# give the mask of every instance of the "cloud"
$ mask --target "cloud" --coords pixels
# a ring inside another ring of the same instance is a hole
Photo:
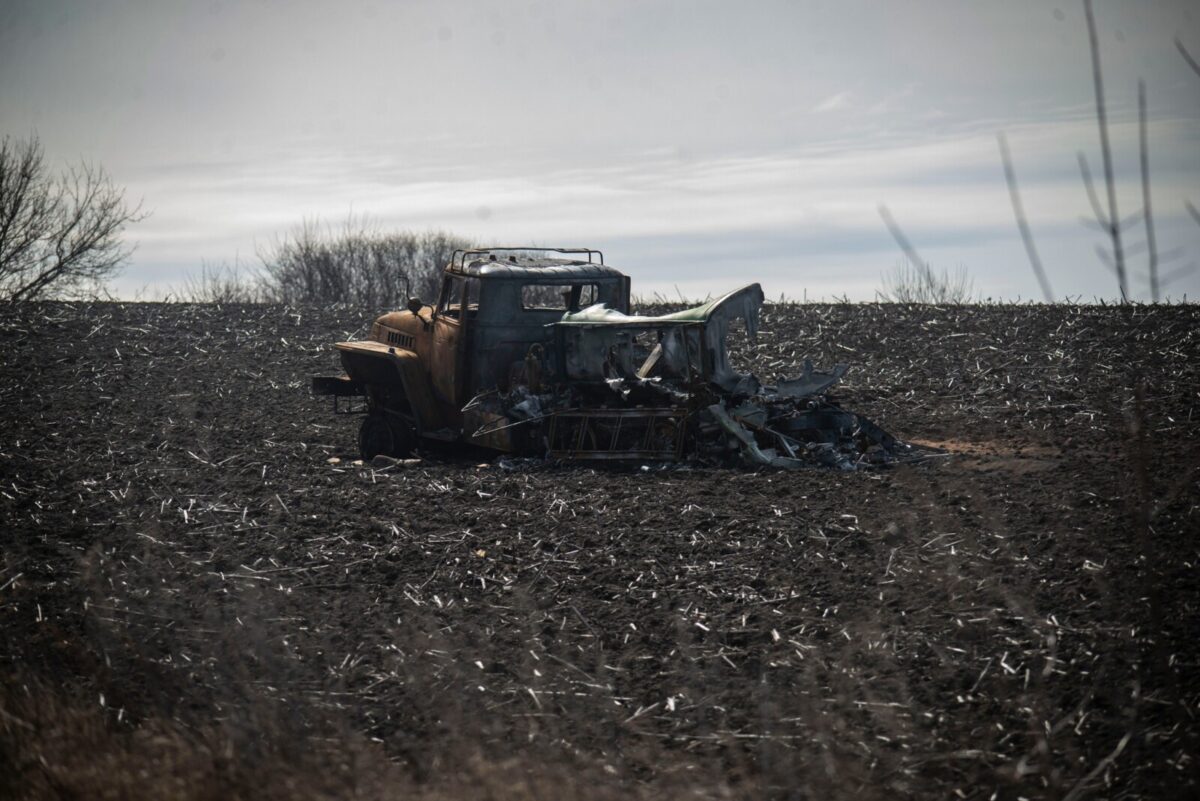
[[[293,2],[284,16],[269,4],[40,0],[15,0],[12,26],[0,27],[0,116],[14,133],[38,131],[49,158],[100,162],[155,215],[127,232],[142,243],[129,273],[170,284],[204,260],[231,259],[309,216],[337,222],[352,208],[390,227],[448,229],[488,241],[534,240],[602,245],[642,283],[686,281],[720,292],[729,276],[759,271],[772,292],[803,287],[828,296],[871,286],[898,256],[874,209],[886,201],[925,258],[977,272],[977,286],[1010,293],[1035,290],[1012,219],[994,136],[1008,132],[1026,207],[1048,264],[1079,272],[1079,292],[1088,285],[1097,235],[1076,222],[1088,210],[1074,163],[1082,147],[1099,170],[1086,34],[1077,15],[1061,25],[1037,2],[982,4],[872,2],[700,4],[685,14],[670,4],[609,0],[503,9],[475,0],[459,3]],[[1121,210],[1126,216],[1140,206],[1136,127],[1136,78],[1149,85],[1154,196],[1162,249],[1200,246],[1200,231],[1182,212],[1183,196],[1198,202],[1200,122],[1193,77],[1172,45],[1195,0],[1163,0],[1150,15],[1137,4],[1110,4],[1101,21]]]
[[[842,91],[828,97],[814,107],[813,111],[817,113],[824,113],[841,109],[849,108],[851,105],[851,93],[848,91]]]
[[[909,83],[897,91],[887,95],[882,99],[870,105],[867,109],[867,113],[872,115],[891,114],[899,112],[909,99],[913,97],[917,88],[915,84]]]
[[[900,258],[877,214],[878,203],[886,201],[922,255],[939,266],[967,265],[976,276],[976,287],[995,295],[1031,294],[1036,288],[1021,250],[996,149],[994,120],[947,135],[869,138],[747,155],[681,159],[668,149],[625,155],[604,166],[494,162],[487,170],[410,168],[399,154],[382,155],[375,148],[356,153],[284,153],[250,159],[166,164],[145,170],[129,190],[156,213],[129,233],[140,240],[137,277],[154,282],[147,265],[162,265],[164,285],[181,282],[180,264],[195,272],[203,259],[214,261],[252,253],[272,236],[314,216],[336,224],[351,210],[369,216],[385,228],[446,229],[485,241],[601,246],[617,265],[628,268],[645,292],[670,291],[677,282],[695,296],[723,290],[734,277],[750,273],[775,292],[869,299],[881,273]],[[1098,237],[1077,222],[1089,209],[1075,169],[1074,151],[1094,138],[1094,123],[1082,118],[1007,128],[1026,206],[1039,242],[1045,239],[1078,279],[1056,278],[1055,287],[1077,294],[1095,286],[1093,246]],[[1159,175],[1154,186],[1162,249],[1198,240],[1170,219],[1192,189],[1194,173],[1182,170]],[[1175,163],[1193,146],[1190,121],[1158,120],[1150,131],[1163,164]],[[1114,149],[1136,154],[1137,124],[1117,123],[1112,126]],[[1139,176],[1126,172],[1118,187],[1122,210],[1140,206]]]

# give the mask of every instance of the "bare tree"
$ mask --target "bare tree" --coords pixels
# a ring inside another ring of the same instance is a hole
[[[352,303],[377,308],[402,306],[410,295],[432,302],[435,298],[443,269],[456,249],[471,247],[472,242],[440,231],[382,233],[368,219],[349,216],[340,229],[321,226],[318,221],[310,220],[275,240],[258,254],[263,265],[262,288],[266,298],[278,302]]]
[[[139,207],[129,208],[124,201],[124,190],[116,186],[102,168],[84,163],[57,177],[49,172],[40,143],[35,137],[23,142],[6,136],[0,144],[0,298],[15,301],[74,296],[114,275],[132,251],[121,242],[120,235],[126,225],[145,218]]]

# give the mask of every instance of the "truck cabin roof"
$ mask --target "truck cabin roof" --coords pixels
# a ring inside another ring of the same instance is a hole
[[[593,261],[576,258],[565,258],[525,253],[509,253],[501,249],[496,252],[483,251],[466,253],[463,257],[453,259],[447,269],[447,273],[485,279],[509,279],[532,283],[542,282],[555,283],[567,280],[621,278],[625,275],[614,268]]]
[[[447,273],[485,279],[519,279],[528,283],[535,282],[555,283],[567,279],[591,279],[620,278],[624,274],[611,267],[594,263],[561,259],[540,259],[514,262],[497,259],[496,261],[478,260],[450,267]]]

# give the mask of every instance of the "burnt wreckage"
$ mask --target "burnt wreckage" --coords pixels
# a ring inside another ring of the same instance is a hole
[[[907,448],[870,421],[831,402],[825,394],[848,370],[843,363],[824,373],[805,363],[802,375],[769,386],[731,366],[726,341],[735,326],[755,339],[764,296],[759,284],[750,284],[697,307],[657,317],[630,314],[630,280],[591,249],[493,248],[456,252],[446,268],[439,297],[432,306],[410,299],[407,311],[387,313],[374,322],[367,340],[336,343],[346,375],[313,377],[314,394],[333,396],[335,411],[366,412],[358,434],[362,458],[408,455],[421,440],[464,442],[507,453],[558,459],[663,461],[739,459],[749,464],[786,468],[825,465],[846,469],[895,460]]]

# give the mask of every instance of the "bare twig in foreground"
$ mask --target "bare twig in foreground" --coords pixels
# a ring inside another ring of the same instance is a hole
[[[1200,212],[1189,200],[1184,202],[1185,207],[1189,214],[1198,225],[1200,225]]]
[[[1128,291],[1124,257],[1121,240],[1111,150],[1109,140],[1098,41],[1093,10],[1091,0],[1084,0],[1085,12],[1088,28],[1096,101],[1096,110],[1100,136],[1109,208],[1108,221],[1108,231],[1112,241],[1114,259],[1122,303],[1128,301]]]
[[[915,269],[929,273],[928,264],[922,259],[895,220],[886,204],[880,204],[878,210],[881,217],[896,242]]]
[[[1179,37],[1176,37],[1174,41],[1177,48],[1186,62],[1197,75],[1200,75],[1200,64],[1187,50]]]
[[[1013,167],[1006,137],[1002,131],[997,136],[1015,217],[1033,270],[1038,280],[1047,303],[1052,303],[1054,299],[1052,290],[1039,255],[1036,249],[1020,197],[1017,181]]]
[[[1149,280],[1152,302],[1159,302],[1158,259],[1152,213],[1148,150],[1146,99],[1145,81],[1139,80],[1138,87],[1140,160],[1143,192],[1143,218],[1145,223],[1147,239]]]
[[[1126,733],[1119,742],[1114,750],[1103,759],[1063,797],[1063,801],[1072,801],[1086,792],[1088,785],[1113,763],[1124,749],[1131,738],[1132,733]]]

